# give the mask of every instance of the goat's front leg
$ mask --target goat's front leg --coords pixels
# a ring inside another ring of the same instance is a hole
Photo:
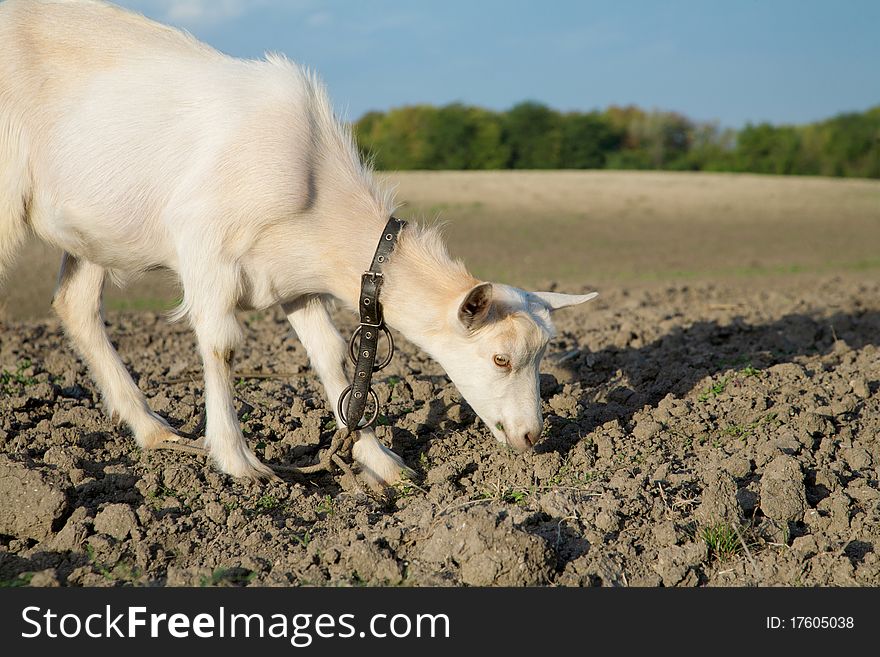
[[[257,480],[276,478],[271,469],[260,461],[246,445],[238,419],[232,383],[232,366],[235,350],[241,341],[241,331],[231,306],[224,311],[202,305],[200,310],[193,313],[195,327],[204,369],[206,417],[205,443],[211,458],[221,471],[233,476]]]
[[[348,385],[345,375],[344,364],[347,358],[347,344],[335,327],[321,298],[316,296],[305,296],[283,306],[284,312],[308,354],[312,365],[320,378],[336,418],[337,426],[343,427],[344,423],[338,413],[337,404],[339,397]],[[362,474],[375,486],[390,485],[400,480],[403,474],[411,472],[397,455],[382,444],[376,437],[373,429],[359,431],[353,449],[353,456],[362,468]]]

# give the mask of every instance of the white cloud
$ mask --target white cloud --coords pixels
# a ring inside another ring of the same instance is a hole
[[[154,19],[197,32],[201,30],[236,21],[246,16],[271,9],[281,12],[291,21],[313,30],[333,29],[337,31],[346,31],[364,35],[371,35],[382,32],[407,29],[419,22],[417,15],[411,10],[395,13],[383,13],[375,16],[370,10],[364,15],[359,11],[350,10],[350,4],[320,0],[111,0],[120,5],[141,12]]]
[[[186,24],[202,25],[215,23],[237,18],[247,11],[249,3],[245,0],[176,0],[169,3],[166,13],[166,18],[171,21]]]
[[[116,0],[121,4],[152,15],[164,21],[191,28],[197,28],[209,26],[237,19],[270,3],[271,0]]]
[[[330,12],[324,11],[319,11],[310,14],[306,20],[306,24],[310,27],[315,28],[325,26],[329,24],[333,21],[333,16]]]

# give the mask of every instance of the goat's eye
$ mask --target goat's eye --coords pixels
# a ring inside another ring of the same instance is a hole
[[[501,354],[496,354],[493,359],[496,366],[503,368],[509,367],[510,363],[510,359],[508,356]]]

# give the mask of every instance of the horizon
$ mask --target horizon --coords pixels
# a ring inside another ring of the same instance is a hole
[[[456,102],[502,112],[522,101],[533,100],[562,112],[602,111],[614,105],[680,113],[697,122],[738,129],[748,124],[801,125],[852,112],[861,112],[880,104],[880,77],[876,73],[880,44],[873,30],[880,21],[880,3],[858,0],[838,6],[818,1],[726,4],[678,0],[663,4],[634,1],[607,6],[596,2],[561,1],[548,6],[530,2],[505,3],[495,0],[469,4],[458,0],[413,4],[390,0],[354,4],[335,0],[122,0],[116,3],[191,32],[198,38],[232,56],[255,59],[276,51],[317,71],[346,120],[355,121],[369,111],[384,111],[406,105],[447,105]]]
[[[370,113],[376,112],[383,114],[397,110],[423,106],[438,109],[450,106],[459,105],[481,109],[501,114],[508,112],[519,105],[532,103],[543,106],[552,111],[562,114],[587,114],[596,113],[601,114],[613,109],[626,109],[633,108],[649,114],[654,112],[661,113],[671,112],[680,115],[698,125],[712,124],[712,120],[704,121],[693,117],[685,113],[661,107],[645,107],[633,104],[625,105],[614,104],[603,107],[584,109],[562,109],[533,98],[525,98],[507,107],[497,108],[492,108],[460,101],[454,101],[436,105],[428,103],[407,103],[380,110],[370,110],[353,119],[352,123],[356,123]],[[756,126],[764,124],[769,124],[776,128],[797,127],[826,122],[841,116],[863,114],[880,108],[880,102],[862,109],[840,111],[828,116],[821,117],[805,122],[778,123],[765,121],[748,122],[734,128],[720,123],[718,127],[722,130],[733,129],[738,132],[748,126]]]

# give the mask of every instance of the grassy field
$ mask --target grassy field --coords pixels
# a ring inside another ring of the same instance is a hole
[[[386,175],[389,182],[397,185],[402,217],[446,221],[451,252],[464,259],[478,277],[526,286],[545,285],[553,281],[567,288],[701,279],[770,280],[791,276],[880,270],[880,181],[692,173],[620,172],[413,172]],[[10,319],[47,315],[60,255],[40,244],[30,243],[0,294],[0,307]],[[179,293],[166,275],[152,273],[123,290],[108,289],[107,307],[111,309],[162,309],[170,306]]]

